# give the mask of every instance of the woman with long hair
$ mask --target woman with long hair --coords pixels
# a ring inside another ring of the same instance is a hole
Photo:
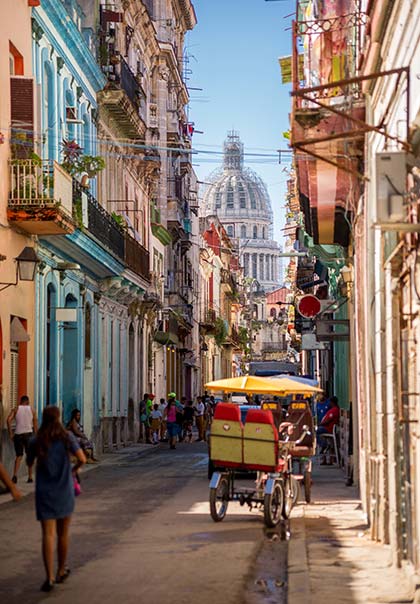
[[[175,445],[180,428],[179,424],[177,422],[177,414],[183,413],[183,408],[181,404],[176,400],[176,393],[169,393],[168,396],[167,405],[164,411],[164,418],[167,423],[167,429],[170,449],[176,449]]]
[[[36,515],[42,526],[42,551],[44,564],[46,572],[46,579],[41,587],[42,591],[50,592],[53,588],[55,583],[62,583],[68,576],[70,571],[66,566],[68,547],[68,538],[70,522],[75,503],[74,480],[77,471],[86,461],[85,455],[74,435],[65,430],[60,420],[60,412],[57,406],[48,406],[43,410],[42,423],[35,437],[30,442],[27,458],[28,465],[32,465],[37,458],[36,475]],[[54,543],[57,535],[58,570],[54,576]],[[72,469],[71,462],[71,455],[76,456],[76,463]]]

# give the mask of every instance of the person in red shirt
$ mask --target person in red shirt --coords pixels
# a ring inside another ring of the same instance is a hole
[[[325,414],[322,419],[320,424],[317,429],[317,440],[318,444],[321,448],[321,453],[323,456],[321,463],[323,466],[326,462],[325,453],[328,447],[328,443],[322,437],[323,434],[333,434],[334,426],[339,423],[340,414],[340,410],[337,397],[333,396],[330,401],[330,408]]]

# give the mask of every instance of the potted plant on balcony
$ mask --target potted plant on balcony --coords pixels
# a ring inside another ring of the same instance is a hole
[[[77,177],[81,177],[84,175],[89,179],[95,178],[96,174],[105,168],[105,162],[103,158],[99,156],[84,155],[82,147],[74,140],[70,141],[64,140],[61,145],[64,159],[61,165],[71,176]]]

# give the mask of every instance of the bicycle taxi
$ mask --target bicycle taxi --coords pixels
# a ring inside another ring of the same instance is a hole
[[[225,517],[230,501],[237,501],[241,504],[263,509],[265,523],[267,527],[275,527],[282,518],[288,518],[294,504],[298,497],[298,484],[293,472],[293,459],[312,455],[314,438],[312,417],[308,403],[302,399],[291,409],[283,422],[280,410],[270,403],[271,408],[261,408],[249,407],[243,423],[239,406],[229,402],[219,403],[216,408],[210,432],[210,458],[215,470],[210,482],[210,512],[214,521],[221,521]],[[287,379],[273,380],[244,376],[205,384],[207,389],[258,394],[270,394],[284,396],[285,391],[304,389]],[[242,486],[237,479],[238,472],[257,472],[257,478],[253,486]],[[307,387],[304,394],[309,395],[320,389]]]

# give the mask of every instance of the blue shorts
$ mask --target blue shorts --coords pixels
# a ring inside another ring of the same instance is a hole
[[[168,434],[172,439],[172,437],[176,437],[179,434],[180,430],[180,425],[174,422],[167,422],[167,430]]]

